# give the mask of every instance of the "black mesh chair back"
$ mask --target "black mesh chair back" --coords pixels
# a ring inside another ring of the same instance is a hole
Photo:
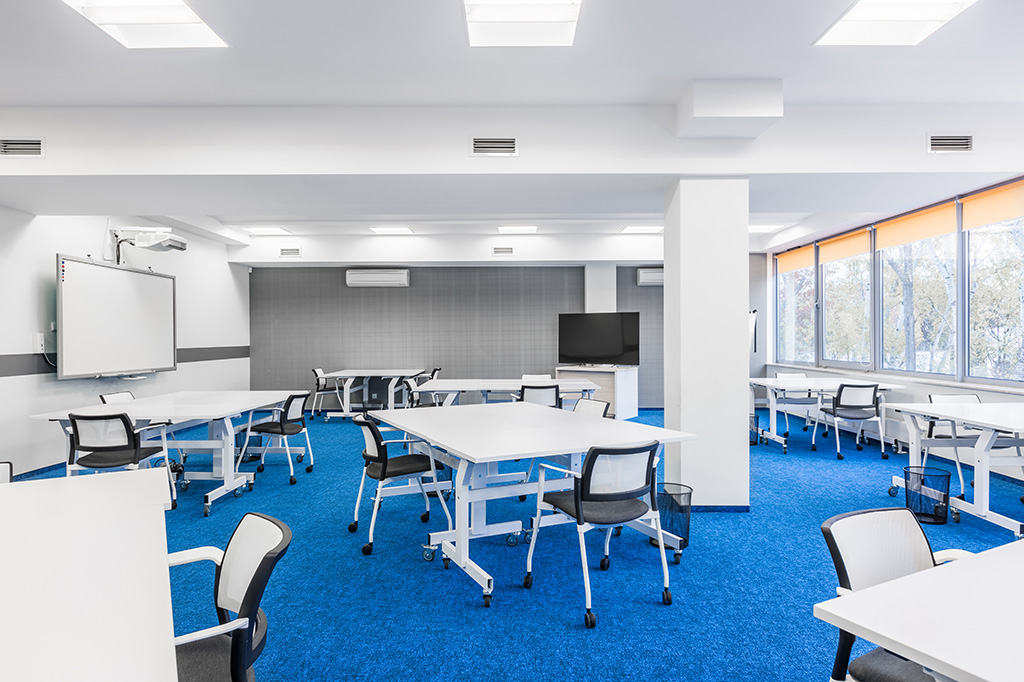
[[[115,392],[98,395],[103,404],[124,404],[133,402],[135,398],[134,394],[130,391],[123,391],[119,392]]]
[[[562,408],[561,396],[557,385],[548,385],[544,386],[536,385],[523,385],[520,390],[518,401],[523,402],[528,402],[551,407]]]
[[[437,378],[439,374],[442,369],[441,367],[437,367],[433,368],[429,375],[429,379],[432,380],[437,379]]]
[[[852,417],[853,411],[860,410],[869,412],[872,414],[863,415],[859,418],[869,418],[878,414],[878,384],[864,385],[840,384],[834,400],[834,409],[839,410],[850,411]]]
[[[137,465],[140,460],[160,452],[162,447],[141,447],[141,439],[134,429],[134,421],[125,413],[117,414],[93,415],[69,414],[72,431],[69,465],[77,465],[89,468],[108,468]]]
[[[327,381],[323,369],[318,367],[311,370],[315,378],[315,390],[316,392],[327,390]]]
[[[656,511],[654,489],[654,469],[659,443],[653,442],[646,445],[630,448],[611,448],[593,447],[588,451],[583,464],[582,478],[576,479],[577,502],[612,502],[634,499],[650,494],[652,506]],[[577,519],[582,524],[582,519],[579,514],[582,506],[577,504]]]
[[[304,430],[305,426],[305,412],[306,404],[310,398],[310,393],[304,392],[290,395],[286,401],[282,413],[282,424],[295,424],[300,425]]]

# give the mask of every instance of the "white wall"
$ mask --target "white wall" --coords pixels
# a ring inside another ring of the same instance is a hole
[[[32,216],[0,207],[0,291],[4,292],[3,323],[0,327],[0,362],[14,362],[15,357],[33,353],[32,333],[46,331],[46,349],[53,360],[55,334],[49,331],[56,312],[56,253],[102,258],[106,250],[107,217]],[[244,389],[249,387],[249,359],[180,363],[176,371],[155,374],[140,382],[117,379],[57,381],[55,373],[0,377],[0,459],[14,462],[16,474],[51,465],[66,459],[66,446],[57,425],[30,420],[28,415],[98,402],[98,393],[130,389],[139,396],[182,390],[219,389]],[[177,276],[177,331],[179,348],[248,346],[248,275],[245,267],[228,265],[226,246],[190,234],[188,251],[160,253],[126,247],[125,264]]]

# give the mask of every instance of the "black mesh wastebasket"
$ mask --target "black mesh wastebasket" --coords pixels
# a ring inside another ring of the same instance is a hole
[[[904,475],[906,495],[906,507],[912,511],[921,523],[934,524],[943,524],[947,522],[949,498],[950,472],[938,468],[915,466],[904,467]]]
[[[681,538],[680,550],[688,546],[691,506],[692,488],[683,484],[662,482],[657,485],[656,501],[663,531],[673,534]]]

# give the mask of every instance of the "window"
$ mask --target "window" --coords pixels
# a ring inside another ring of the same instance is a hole
[[[862,230],[819,244],[819,260],[821,264],[823,293],[822,300],[823,335],[822,360],[840,364],[871,365],[870,325],[871,315],[871,276],[870,239],[867,230]]]
[[[968,376],[1019,381],[1024,380],[1024,183],[1016,183],[964,199],[963,227],[967,234],[968,262]]]
[[[778,255],[776,259],[777,273],[777,309],[778,313],[777,336],[778,360],[786,362],[815,363],[815,295],[814,246],[806,247]]]
[[[881,365],[885,369],[953,375],[956,369],[956,205],[949,203],[881,224],[876,227],[876,244],[881,270],[882,342]]]

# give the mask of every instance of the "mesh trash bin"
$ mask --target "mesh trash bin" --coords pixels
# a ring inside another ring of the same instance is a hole
[[[683,484],[662,482],[658,484],[656,493],[657,497],[656,501],[661,524],[663,531],[673,534],[681,538],[679,549],[675,555],[679,557],[678,551],[688,546],[691,506],[692,488]]]
[[[756,413],[751,413],[749,416],[749,446],[758,445],[760,440],[759,417]]]
[[[949,504],[949,498],[950,472],[938,468],[915,466],[904,467],[904,476],[906,495],[906,507],[912,511],[921,523],[934,524],[945,524],[947,520]]]

